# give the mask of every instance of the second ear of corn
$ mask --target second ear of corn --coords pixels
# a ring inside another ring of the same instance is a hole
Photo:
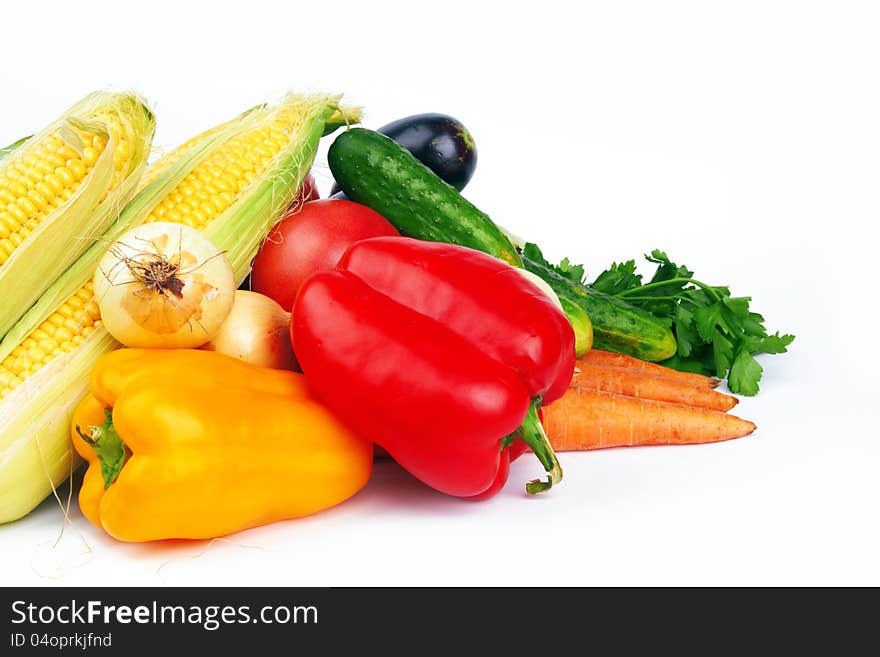
[[[141,188],[98,242],[93,243],[34,303],[0,341],[0,524],[26,515],[70,475],[76,465],[68,436],[71,411],[86,393],[91,365],[104,353],[118,347],[102,325],[91,282],[97,262],[109,244],[135,225],[152,221],[180,222],[204,231],[217,247],[226,252],[239,281],[243,280],[262,241],[291,204],[313,162],[320,137],[343,124],[359,121],[359,111],[339,107],[340,97],[326,95],[288,96],[276,105],[258,107],[191,140],[154,164],[146,173]]]

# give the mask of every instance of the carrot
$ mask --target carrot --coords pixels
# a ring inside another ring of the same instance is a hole
[[[731,410],[738,402],[737,398],[711,389],[702,384],[696,386],[685,380],[655,374],[648,370],[634,368],[611,366],[599,366],[582,362],[575,371],[571,385],[581,388],[653,400],[670,402],[722,411]]]
[[[747,435],[756,428],[753,423],[719,411],[666,402],[642,399],[570,386],[563,397],[542,410],[543,425],[553,448],[558,451],[588,450],[613,447],[673,444],[696,444],[722,441]]]
[[[624,367],[642,370],[656,374],[687,381],[694,385],[700,385],[711,388],[716,388],[721,383],[720,379],[689,372],[681,372],[677,370],[629,356],[595,349],[591,349],[579,359],[579,364],[586,364],[598,366],[605,366]]]

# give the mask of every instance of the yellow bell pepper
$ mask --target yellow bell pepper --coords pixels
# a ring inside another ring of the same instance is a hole
[[[76,407],[70,433],[76,450],[89,464],[78,499],[84,516],[119,540],[133,542],[175,538],[198,539],[211,538],[284,519],[304,516],[337,504],[358,492],[371,477],[373,446],[346,429],[330,412],[311,396],[301,374],[258,367],[215,352],[195,350],[153,350],[123,349],[105,354],[92,370],[89,395]]]

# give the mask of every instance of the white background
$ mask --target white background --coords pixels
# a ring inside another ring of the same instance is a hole
[[[875,272],[880,166],[880,24],[875,2],[714,2],[504,3],[436,2],[423,9],[414,3],[245,2],[182,3],[14,3],[6,9],[0,51],[0,143],[5,144],[41,127],[94,88],[135,89],[147,96],[158,114],[157,144],[165,148],[286,89],[340,91],[365,109],[365,126],[376,127],[407,114],[433,110],[458,116],[476,136],[480,166],[465,195],[509,229],[543,244],[549,255],[583,261],[593,275],[612,262],[661,248],[710,283],[729,283],[736,295],[751,295],[770,328],[798,334],[790,354],[761,358],[766,370],[759,397],[743,400],[735,412],[758,423],[755,435],[723,444],[562,454],[565,482],[543,498],[526,498],[520,485],[538,472],[537,462],[524,457],[515,464],[508,487],[491,502],[469,503],[438,495],[386,462],[363,492],[334,510],[209,542],[148,545],[118,544],[85,521],[73,504],[68,524],[53,500],[19,522],[0,527],[0,583],[7,585],[658,585],[880,584],[878,385],[878,289]],[[322,194],[330,187],[324,144],[315,169]]]

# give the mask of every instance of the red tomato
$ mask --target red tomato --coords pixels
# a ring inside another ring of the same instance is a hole
[[[251,290],[270,296],[289,312],[301,283],[314,273],[335,268],[344,251],[355,242],[372,237],[399,235],[398,231],[381,215],[368,207],[348,200],[325,199],[307,203],[293,210],[274,227],[255,258],[251,274]]]
[[[294,200],[293,205],[295,207],[307,202],[318,200],[320,197],[315,180],[311,172],[309,172],[303,182]]]

